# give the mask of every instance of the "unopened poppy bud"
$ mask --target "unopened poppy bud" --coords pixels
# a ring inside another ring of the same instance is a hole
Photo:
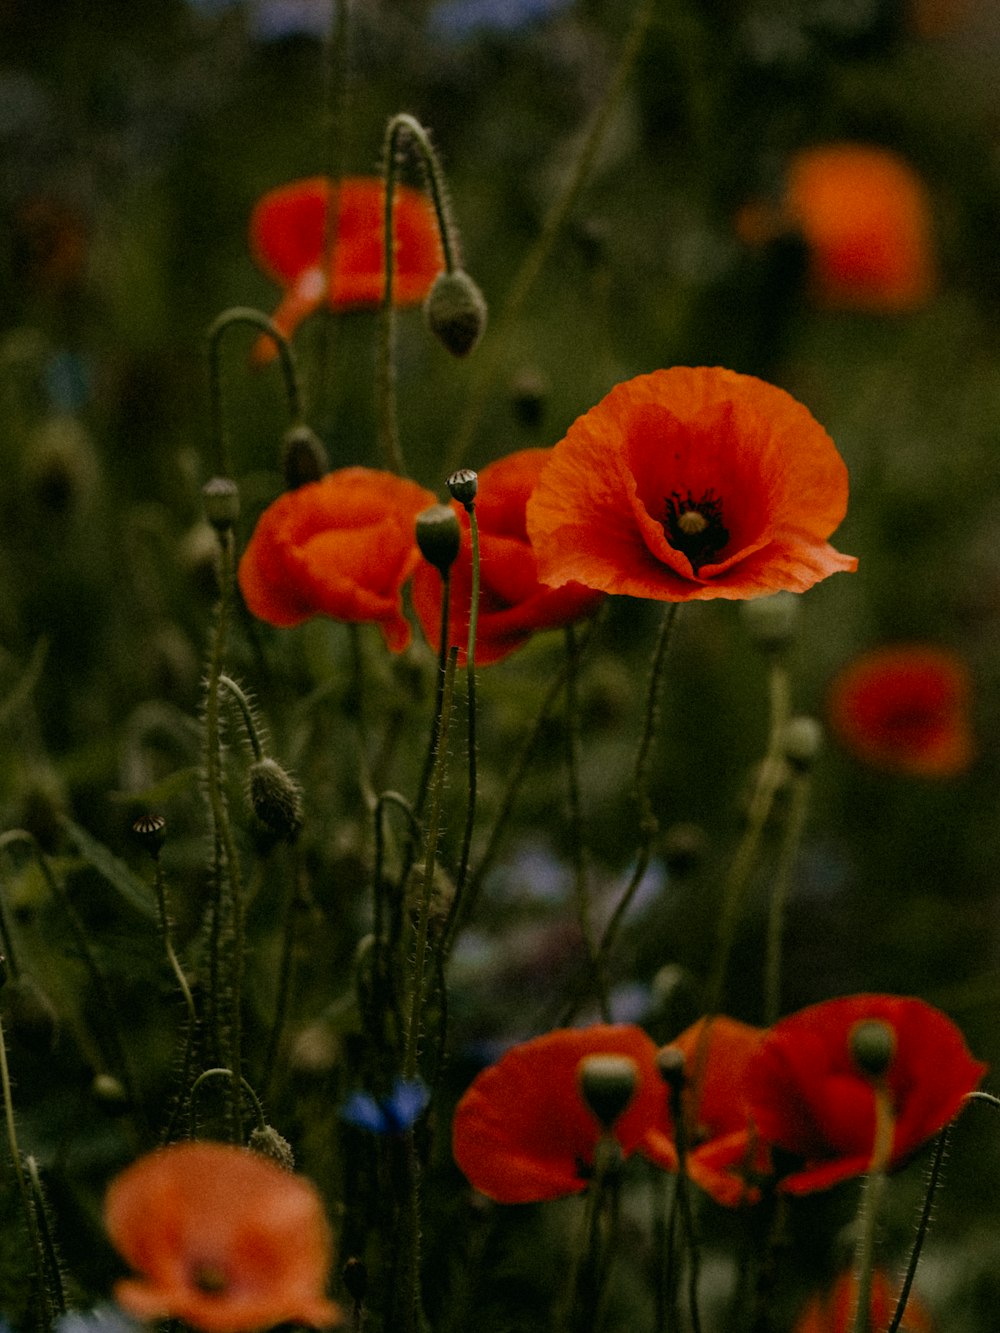
[[[297,834],[302,824],[301,794],[298,786],[286,771],[272,758],[264,758],[254,763],[249,770],[248,781],[248,797],[253,812],[263,825],[280,839],[291,842]]]
[[[784,754],[789,764],[796,769],[803,772],[811,768],[822,747],[823,731],[821,724],[814,718],[804,715],[791,718],[786,726],[783,741]]]
[[[305,484],[318,480],[329,471],[329,461],[326,449],[317,433],[303,422],[289,428],[282,439],[282,464],[287,490],[294,490]]]
[[[750,599],[740,603],[741,616],[751,636],[764,651],[775,651],[789,644],[795,638],[800,610],[800,599],[798,594],[785,590],[769,595]]]
[[[367,1294],[368,1280],[367,1268],[364,1262],[356,1257],[351,1257],[344,1264],[342,1274],[345,1287],[355,1304],[359,1305],[363,1303]]]
[[[430,329],[446,349],[455,357],[464,357],[474,349],[483,333],[487,319],[487,306],[479,287],[463,269],[457,269],[451,272],[443,272],[438,275],[424,303],[424,312]]]
[[[864,1074],[874,1080],[882,1078],[890,1068],[896,1051],[896,1036],[890,1025],[878,1018],[859,1021],[850,1032],[849,1041],[851,1055],[858,1069]]]
[[[133,821],[132,830],[136,837],[154,859],[158,857],[165,840],[166,821],[161,815],[145,814]]]
[[[461,536],[460,527],[455,511],[448,505],[436,504],[419,513],[416,520],[416,540],[422,556],[444,576],[448,571],[459,553]]]
[[[293,1150],[287,1140],[270,1125],[266,1125],[262,1128],[255,1128],[249,1136],[248,1145],[250,1150],[275,1162],[286,1171],[294,1172],[295,1166]]]
[[[468,510],[474,505],[478,490],[478,475],[473,469],[460,469],[449,477],[446,484],[453,498]]]
[[[661,1077],[674,1095],[678,1095],[684,1088],[686,1080],[685,1055],[679,1046],[667,1045],[658,1052],[656,1059],[657,1068]]]
[[[239,491],[235,482],[225,477],[212,477],[202,488],[202,493],[206,517],[209,522],[218,532],[230,530],[239,516],[240,506]]]
[[[584,1058],[578,1067],[578,1081],[583,1100],[606,1130],[610,1130],[626,1109],[634,1097],[638,1084],[638,1067],[631,1057],[614,1054],[594,1054]]]

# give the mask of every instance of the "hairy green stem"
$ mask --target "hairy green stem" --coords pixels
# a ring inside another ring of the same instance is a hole
[[[455,890],[455,911],[460,910],[459,904],[466,885],[477,804],[477,749],[476,726],[477,712],[475,666],[475,655],[480,595],[480,544],[478,520],[474,503],[470,503],[466,505],[470,523],[472,575],[466,665],[467,699],[467,728],[468,786],[464,832]]]
[[[0,1081],[2,1088],[7,1139],[35,1260],[35,1273],[42,1308],[40,1324],[44,1329],[48,1329],[51,1316],[48,1286],[45,1280],[46,1254],[30,1189],[24,1170],[17,1137],[10,1078],[3,1027],[0,1020]]]

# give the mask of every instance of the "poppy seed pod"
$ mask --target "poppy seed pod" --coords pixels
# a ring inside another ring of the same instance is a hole
[[[299,787],[285,770],[272,758],[264,758],[251,765],[248,777],[248,795],[250,804],[255,815],[267,829],[283,840],[290,841],[297,835],[302,823],[301,795]]]
[[[487,306],[480,289],[464,270],[458,269],[451,272],[439,273],[424,303],[424,314],[431,331],[451,354],[460,358],[468,355],[479,342],[487,322]]]
[[[329,470],[329,459],[322,441],[315,431],[303,422],[289,428],[282,438],[282,464],[287,489],[292,490],[310,482],[317,481]]]
[[[153,858],[157,858],[165,840],[166,821],[162,815],[145,814],[133,821],[132,830],[137,839],[146,849]]]
[[[418,514],[416,520],[416,540],[422,556],[444,576],[451,567],[459,552],[461,539],[460,525],[454,510],[449,505],[435,504]]]
[[[239,516],[240,506],[239,490],[235,483],[229,478],[218,476],[210,479],[202,488],[202,493],[207,521],[218,531],[222,532],[231,529]]]
[[[783,742],[784,755],[789,764],[798,771],[804,772],[810,768],[818,755],[823,743],[823,730],[821,724],[814,718],[803,715],[790,718],[785,728]]]
[[[892,1027],[878,1019],[867,1019],[856,1024],[849,1034],[849,1042],[852,1058],[860,1071],[874,1080],[882,1079],[892,1064],[896,1048],[896,1038]]]
[[[468,510],[475,502],[478,492],[478,475],[474,470],[466,468],[457,471],[449,476],[446,484],[453,498]]]
[[[578,1075],[580,1090],[586,1104],[606,1130],[611,1129],[630,1103],[638,1085],[638,1067],[631,1057],[618,1054],[597,1054],[584,1057],[578,1068]]]

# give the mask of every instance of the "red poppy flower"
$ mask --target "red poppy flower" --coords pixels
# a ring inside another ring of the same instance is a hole
[[[889,312],[908,311],[928,300],[935,284],[930,201],[924,183],[909,164],[893,152],[878,146],[835,142],[803,150],[791,160],[780,222],[797,228],[804,237],[810,255],[809,279],[816,302],[828,307]]]
[[[384,293],[384,225],[385,185],[380,178],[348,178],[335,183],[318,176],[284,185],[263,196],[254,207],[250,223],[250,249],[259,267],[284,289],[285,294],[272,320],[289,338],[302,320],[324,305],[334,310],[378,306]],[[395,262],[393,273],[393,301],[400,306],[422,301],[444,264],[435,212],[431,201],[419,191],[399,184],[393,191]],[[277,354],[272,340],[263,335],[254,348],[254,359],[263,364]],[[328,218],[332,203],[336,213],[333,237],[328,239]],[[332,245],[332,259],[328,268],[326,256]]]
[[[852,661],[834,678],[827,701],[831,730],[848,750],[869,764],[888,771],[924,777],[952,777],[969,768],[974,752],[970,718],[971,682],[966,664],[948,649],[931,645],[905,644],[876,649]]]
[[[578,419],[555,449],[528,505],[527,525],[542,582],[558,586],[573,580],[601,591],[671,601],[718,598],[745,599],[785,589],[800,592],[837,570],[854,570],[857,561],[836,551],[826,540],[847,512],[847,469],[828,435],[804,407],[784,391],[755,378],[719,368],[676,368],[646,374],[617,386],[600,403]]]
[[[420,560],[415,538],[415,516],[436,501],[432,492],[393,474],[354,466],[334,472],[280,496],[262,515],[239,564],[238,579],[246,604],[253,614],[277,626],[293,626],[318,613],[349,622],[377,622],[391,650],[400,651],[409,643],[410,627],[402,612],[400,590]]]
[[[804,1308],[794,1326],[793,1333],[852,1333],[858,1297],[858,1283],[854,1274],[848,1271],[841,1274],[829,1291],[813,1296]],[[898,1299],[899,1291],[882,1270],[876,1269],[872,1276],[872,1284],[869,1327],[873,1329],[886,1329],[891,1322]],[[900,1328],[900,1333],[931,1333],[932,1325],[929,1314],[911,1292]]]
[[[868,1170],[872,1157],[876,1118],[874,1082],[856,1065],[851,1048],[852,1032],[867,1019],[886,1024],[894,1036],[894,1052],[884,1078],[895,1122],[888,1168],[897,1167],[955,1117],[965,1096],[978,1085],[987,1067],[971,1057],[960,1031],[946,1016],[917,998],[863,994],[820,1003],[783,1019],[768,1032],[746,1070],[746,1086],[753,1119],[763,1140],[803,1160],[803,1166],[783,1178],[780,1188],[795,1195],[820,1190]]]
[[[689,1122],[688,1175],[722,1206],[733,1207],[757,1201],[759,1190],[753,1179],[770,1173],[769,1155],[750,1123],[749,1106],[744,1085],[745,1071],[765,1031],[719,1014],[695,1023],[670,1044],[683,1052],[689,1086],[697,1091],[697,1104],[693,1107],[687,1101],[686,1116]]]
[[[454,1159],[475,1189],[499,1202],[514,1203],[548,1200],[584,1191],[591,1173],[602,1126],[583,1100],[578,1082],[581,1062],[591,1055],[623,1055],[635,1061],[638,1075],[634,1097],[611,1130],[625,1156],[636,1151],[667,1169],[676,1168],[676,1154],[670,1134],[667,1090],[655,1066],[656,1044],[639,1028],[623,1025],[599,1025],[585,1029],[561,1029],[511,1048],[498,1063],[480,1073],[458,1103],[453,1124]]]
[[[490,464],[479,473],[476,511],[480,535],[480,596],[475,655],[478,664],[485,665],[505,657],[538,631],[567,625],[596,611],[603,595],[573,582],[557,589],[539,583],[535,558],[526,530],[526,506],[552,450],[528,448]],[[450,643],[460,645],[460,660],[464,660],[468,634],[472,570],[470,525],[464,506],[452,502],[463,528],[459,555],[451,569]],[[429,643],[439,646],[442,577],[426,561],[417,567],[413,583],[413,605]]]
[[[140,1276],[118,1282],[114,1297],[126,1311],[145,1321],[169,1316],[208,1333],[247,1333],[288,1321],[323,1328],[340,1321],[340,1309],[322,1294],[332,1258],[331,1235],[317,1191],[310,1182],[245,1149],[211,1142],[187,1142],[160,1149],[138,1160],[111,1183],[105,1200],[105,1223],[112,1243]]]

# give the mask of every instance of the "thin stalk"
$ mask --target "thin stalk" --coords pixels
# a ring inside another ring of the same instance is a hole
[[[261,1074],[261,1087],[265,1092],[271,1084],[287,1017],[292,987],[296,938],[296,929],[301,907],[306,873],[301,853],[297,844],[291,851],[292,864],[289,890],[287,894],[282,929],[282,942],[273,1018]]]
[[[769,908],[765,963],[764,1006],[764,1025],[769,1028],[777,1021],[781,1013],[782,961],[785,910],[793,871],[800,847],[807,817],[812,778],[808,771],[795,771],[790,785],[788,814],[772,887]]]
[[[209,387],[216,476],[231,477],[232,463],[227,431],[225,427],[222,396],[221,345],[223,337],[229,329],[239,325],[250,325],[269,335],[276,344],[283,372],[290,417],[295,424],[304,420],[303,397],[296,364],[289,341],[266,315],[255,309],[247,307],[233,307],[221,313],[210,327],[206,335],[209,375]]]
[[[164,874],[159,852],[154,856],[154,887],[157,901],[158,927],[162,945],[185,1002],[188,1018],[180,1082],[181,1091],[163,1136],[163,1142],[170,1142],[180,1109],[183,1091],[187,1087],[194,1051],[195,1037],[198,1024],[197,1010],[189,984],[173,947]]]
[[[475,653],[480,595],[480,544],[478,520],[474,503],[470,503],[466,507],[470,522],[472,575],[466,666],[467,698],[467,726],[468,788],[465,823],[461,853],[455,886],[456,912],[465,888],[468,871],[477,802],[477,749],[476,726],[477,710],[475,668]]]
[[[769,679],[770,717],[767,750],[758,770],[744,832],[731,863],[724,886],[713,966],[707,990],[706,1014],[711,1015],[719,1011],[729,959],[734,943],[743,897],[783,775],[782,741],[790,710],[790,690],[786,666],[780,656],[772,660]]]
[[[430,820],[426,840],[426,852],[414,950],[409,1017],[405,1039],[403,1078],[413,1079],[417,1073],[420,1029],[423,1000],[431,898],[440,832],[448,738],[457,652],[454,647],[449,653],[442,712],[442,723],[432,785]]]
[[[891,1158],[895,1119],[890,1093],[883,1082],[876,1081],[874,1085],[875,1107],[875,1128],[871,1162],[863,1186],[857,1219],[858,1233],[855,1254],[855,1269],[858,1293],[858,1301],[853,1324],[853,1333],[871,1333],[871,1301],[875,1254],[875,1241],[877,1222],[888,1181],[886,1168]]]
[[[420,781],[414,812],[418,820],[422,817],[436,753],[441,722],[442,705],[449,647],[451,585],[450,569],[442,575],[442,594],[434,713],[429,742]]]
[[[633,12],[631,23],[605,94],[593,118],[562,192],[554,202],[544,221],[540,234],[518,270],[496,323],[492,340],[477,362],[478,375],[474,382],[466,409],[448,453],[445,471],[450,472],[471,453],[471,444],[492,388],[500,371],[503,352],[529,295],[585,185],[609,124],[620,102],[654,15],[656,0],[639,0]]]
[[[264,753],[258,729],[249,700],[240,686],[232,678],[225,674],[221,674],[219,678],[219,685],[231,695],[239,707],[247,737],[250,743],[254,761],[259,762],[263,759]]]
[[[689,1146],[689,1132],[681,1083],[670,1084],[670,1101],[675,1134],[675,1144],[678,1161],[676,1183],[676,1204],[687,1236],[689,1253],[688,1276],[688,1306],[692,1333],[701,1333],[701,1325],[698,1298],[698,1288],[700,1273],[700,1256],[695,1227],[687,1162]]]
[[[358,733],[359,767],[359,784],[366,809],[373,811],[378,800],[372,781],[369,757],[369,737],[365,688],[364,656],[360,625],[351,623],[348,627],[350,633],[352,674],[353,714]]]
[[[189,1095],[189,1136],[194,1139],[197,1134],[197,1100],[203,1086],[210,1079],[224,1077],[228,1080],[232,1081],[232,1071],[226,1067],[214,1067],[202,1072],[192,1085]],[[257,1129],[263,1131],[268,1127],[261,1103],[254,1090],[245,1078],[240,1077],[238,1081],[241,1092],[245,1092],[251,1101]]]
[[[8,1144],[35,1259],[36,1280],[41,1296],[42,1312],[41,1327],[48,1329],[51,1318],[51,1310],[47,1284],[45,1280],[46,1254],[27,1178],[24,1171],[17,1137],[10,1078],[3,1027],[0,1020],[0,1078]]]
[[[577,917],[588,961],[592,967],[596,965],[597,949],[588,893],[586,844],[583,825],[580,780],[580,715],[578,691],[578,676],[579,656],[575,627],[569,624],[564,631],[566,674],[564,734],[569,815],[569,832],[573,869],[574,899]],[[606,978],[601,970],[596,979],[602,1018],[606,1023],[610,1018]]]
[[[33,1198],[34,1208],[46,1257],[46,1267],[49,1278],[46,1284],[46,1291],[51,1290],[58,1314],[63,1315],[67,1310],[63,1275],[55,1240],[49,1223],[48,1208],[36,1160],[32,1155],[28,1155],[25,1160]]]

